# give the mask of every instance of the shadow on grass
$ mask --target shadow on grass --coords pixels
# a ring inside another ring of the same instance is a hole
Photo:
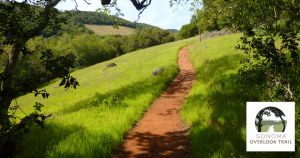
[[[161,95],[160,94],[168,87],[168,86],[176,75],[177,73],[173,75],[169,73],[163,72],[163,73],[159,75],[154,77],[150,77],[140,81],[134,82],[130,84],[109,92],[101,94],[100,93],[96,93],[94,97],[91,97],[78,102],[69,107],[57,112],[57,114],[67,114],[78,111],[81,109],[94,107],[105,106],[104,101],[113,102],[109,99],[114,95],[118,98],[114,101],[118,101],[121,103],[117,103],[112,107],[109,108],[115,108],[131,106],[124,103],[125,100],[134,100],[145,94],[154,96],[150,99],[153,100]],[[177,68],[177,72],[178,72],[178,68],[174,66],[169,66],[169,70],[174,72]],[[104,107],[99,107],[102,108]]]
[[[22,141],[25,145],[20,153],[19,157],[46,157],[50,156],[59,157],[83,157],[87,156],[96,157],[110,157],[114,148],[122,142],[118,137],[119,133],[105,133],[105,130],[94,133],[89,133],[89,130],[80,126],[72,125],[64,127],[62,125],[54,123],[57,119],[45,123],[45,131],[35,127],[29,134],[24,136]],[[100,108],[107,105],[103,104],[104,101],[112,96],[112,94],[116,94],[121,104],[114,104],[114,108],[125,108],[128,106],[135,106],[122,103],[126,100],[132,100],[139,99],[143,95],[152,96],[142,103],[151,105],[149,101],[153,100],[159,96],[163,90],[165,90],[177,73],[179,69],[175,66],[168,66],[162,74],[154,77],[150,77],[140,81],[132,83],[115,90],[101,94],[97,93],[92,97],[78,102],[62,110],[52,113],[56,116],[69,114],[87,108],[91,108],[95,107]],[[76,142],[84,141],[88,147],[80,147],[81,144],[72,144],[71,137]],[[76,151],[67,150],[74,147]],[[81,140],[81,138],[88,139],[90,140]],[[64,149],[60,149],[62,145]],[[82,135],[82,137],[78,136]]]
[[[189,136],[193,145],[195,157],[220,157],[224,158],[231,157],[251,157],[255,158],[259,157],[270,158],[277,158],[294,157],[293,153],[273,152],[246,152],[246,101],[258,101],[258,96],[259,92],[251,90],[247,92],[241,92],[241,91],[236,80],[237,76],[225,74],[225,73],[240,66],[236,61],[241,59],[242,56],[237,55],[233,56],[225,56],[215,60],[208,61],[198,68],[197,69],[198,82],[210,83],[210,85],[206,86],[206,93],[202,93],[189,96],[182,111],[195,110],[199,113],[191,127]]]
[[[100,131],[99,133],[90,132],[89,130],[83,127],[75,125],[69,125],[65,127],[52,123],[48,123],[45,127],[45,131],[35,127],[31,129],[30,133],[24,136],[22,142],[24,144],[22,147],[22,151],[19,151],[16,156],[18,158],[32,158],[55,157],[64,158],[87,157],[101,157],[105,158],[107,157],[111,157],[112,148],[114,148],[118,145],[120,141],[115,139],[113,135],[110,133]]]
[[[23,135],[22,140],[22,151],[19,151],[17,157],[27,158],[37,158],[46,157],[50,156],[52,151],[56,148],[59,143],[63,141],[71,135],[75,133],[80,132],[85,130],[85,128],[77,125],[69,125],[65,127],[63,127],[52,122],[48,123],[47,122],[46,120],[45,125],[45,129],[43,130],[39,127],[34,126],[29,128],[30,133]]]
[[[139,149],[143,152],[139,154],[124,150],[124,146],[120,147],[118,151],[117,152],[116,157],[121,158],[133,157],[132,156],[133,153],[135,158],[164,158],[174,157],[187,158],[191,157],[191,153],[189,147],[190,146],[185,134],[188,131],[181,131],[179,132],[168,132],[162,135],[159,135],[148,132],[135,134],[128,138],[126,139],[137,139],[139,148]]]
[[[212,88],[210,92],[205,96],[197,95],[192,97],[201,98],[202,102],[207,102],[201,105],[204,106],[208,109],[212,109],[208,119],[204,119],[204,117],[199,115],[197,121],[193,122],[193,124],[190,131],[191,135],[191,141],[193,144],[195,155],[203,157],[209,157],[213,156],[222,157],[250,157],[257,158],[255,157],[275,158],[294,157],[292,153],[276,152],[246,152],[246,101],[257,101],[257,99],[254,95],[254,93],[250,93],[246,94],[240,93],[239,89],[233,85],[234,76],[224,78],[220,81],[215,81],[214,84],[217,88]],[[191,99],[190,104],[199,105],[202,103],[193,102],[193,99]],[[215,85],[221,85],[225,83],[224,87]],[[202,114],[205,112],[201,112]]]
[[[234,54],[236,55],[231,55],[223,56],[214,60],[206,60],[200,67],[196,67],[196,69],[197,79],[201,79],[200,80],[205,82],[206,83],[208,82],[216,76],[220,74],[228,71],[233,70],[241,66],[239,65],[240,60],[245,56],[241,54]]]

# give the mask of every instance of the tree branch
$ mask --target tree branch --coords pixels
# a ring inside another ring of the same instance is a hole
[[[50,18],[49,17],[50,13],[50,9],[57,5],[61,0],[53,0],[53,1],[48,3],[45,7],[43,13],[43,18],[42,22],[38,23],[36,27],[30,30],[28,30],[27,37],[26,37],[28,40],[33,37],[37,36],[38,34],[44,30],[49,22]]]
[[[227,2],[218,12],[219,15],[221,12],[222,12],[229,2]]]
[[[290,89],[290,84],[288,83],[287,87],[283,85],[282,85],[287,91],[290,95],[291,98],[293,98],[293,94]],[[286,98],[288,97],[287,95]]]
[[[35,118],[32,116],[25,116],[20,122],[12,127],[7,131],[5,135],[11,134],[22,129],[26,127],[27,123],[25,122],[27,121]],[[52,114],[45,115],[43,114],[38,114],[37,118],[38,117],[40,117],[42,120],[35,119],[34,121],[43,129],[44,127],[43,123],[46,118],[52,116]]]

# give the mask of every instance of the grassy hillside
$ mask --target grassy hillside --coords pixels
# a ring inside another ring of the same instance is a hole
[[[241,92],[240,88],[237,86],[236,75],[241,65],[239,64],[241,60],[246,57],[243,52],[235,50],[234,46],[238,44],[237,42],[242,34],[233,34],[233,35],[218,37],[205,40],[194,44],[189,48],[197,76],[197,81],[193,86],[191,91],[181,111],[181,115],[188,123],[192,124],[190,131],[189,137],[193,145],[195,157],[205,157],[226,158],[233,157],[238,158],[243,157],[255,158],[262,157],[277,158],[288,157],[288,153],[280,152],[257,152],[246,152],[246,101],[258,101],[257,93],[249,91],[247,92]]]
[[[101,35],[109,34],[113,34],[128,35],[133,34],[135,29],[127,27],[121,26],[119,26],[119,29],[115,29],[110,25],[93,25],[85,24],[85,27],[95,32],[96,34]]]
[[[109,61],[98,64],[73,72],[72,76],[77,77],[80,85],[76,90],[70,89],[66,91],[61,87],[58,86],[59,82],[58,80],[53,81],[44,87],[50,94],[49,99],[44,99],[40,97],[35,98],[33,94],[29,94],[18,98],[17,102],[26,113],[33,111],[33,106],[36,102],[40,102],[46,106],[41,110],[45,114],[53,113],[53,115],[45,121],[45,130],[43,131],[38,127],[30,127],[30,133],[26,134],[22,139],[23,149],[17,157],[61,157],[65,158],[88,157],[110,157],[114,148],[123,141],[123,136],[132,126],[135,122],[139,120],[145,111],[167,86],[169,82],[173,79],[178,72],[177,59],[178,52],[181,47],[191,44],[197,41],[197,37],[170,43],[141,50],[126,54]],[[166,71],[161,75],[155,77],[151,77],[151,72],[157,68],[162,68]],[[102,71],[110,61],[115,63],[119,66]],[[18,116],[23,117],[23,113],[19,111]],[[12,105],[16,104],[13,101]]]
[[[135,29],[135,28],[139,28],[142,29],[148,27],[152,28],[156,28],[156,26],[148,25],[150,24],[141,23],[137,23],[120,18],[117,18],[118,22],[114,21],[116,20],[114,16],[113,17],[109,15],[109,16],[103,13],[96,13],[93,11],[63,11],[65,12],[60,12],[59,17],[60,18],[66,18],[67,20],[67,24],[62,24],[60,28],[55,30],[49,29],[51,28],[47,28],[40,34],[44,37],[50,37],[54,35],[56,35],[60,36],[66,33],[71,34],[74,36],[80,34],[91,34],[95,33],[92,30],[88,29],[83,25],[85,24],[91,26],[95,25],[96,26],[100,25],[105,26],[111,26],[115,24],[121,23],[122,27]],[[71,16],[67,13],[70,12]],[[122,35],[122,30],[121,33],[117,33]],[[114,30],[112,34],[115,34]],[[103,35],[105,34],[101,34],[99,35]],[[129,34],[125,34],[123,35],[127,35]]]
[[[109,61],[77,71],[71,74],[79,79],[80,85],[77,90],[71,89],[64,91],[63,87],[58,87],[59,81],[53,81],[44,87],[50,94],[49,99],[35,98],[32,93],[16,99],[26,113],[32,112],[32,107],[37,101],[45,104],[43,113],[48,114],[53,112],[53,116],[46,120],[44,132],[38,127],[30,127],[31,132],[23,137],[24,150],[18,157],[111,157],[113,149],[123,141],[123,135],[128,132],[134,123],[139,120],[145,111],[167,86],[178,72],[177,61],[177,55],[180,48],[186,45],[193,44],[189,49],[197,75],[197,81],[194,85],[181,111],[182,118],[192,125],[190,131],[189,137],[193,145],[194,157],[246,157],[255,158],[259,157],[274,158],[288,157],[287,153],[282,152],[278,153],[267,152],[263,153],[246,152],[246,102],[259,100],[254,92],[241,92],[237,84],[236,75],[240,66],[239,61],[247,56],[242,52],[234,49],[241,34],[235,34],[227,36],[217,37],[198,42],[198,36],[191,38],[129,53]],[[166,70],[163,74],[156,77],[150,77],[152,70],[160,67]],[[114,62],[119,66],[103,71],[105,66],[110,62]],[[20,111],[19,116],[25,116]]]

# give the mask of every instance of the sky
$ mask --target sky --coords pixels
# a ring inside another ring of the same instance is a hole
[[[190,20],[193,13],[189,11],[191,5],[191,1],[189,1],[185,4],[179,5],[176,11],[175,10],[176,7],[170,8],[169,0],[152,0],[151,4],[144,11],[140,16],[139,23],[144,23],[159,27],[163,29],[175,29],[179,30],[184,25],[190,23]],[[128,0],[117,0],[118,7],[124,15],[119,17],[133,22],[138,19],[138,15],[139,11],[136,10],[132,3]],[[84,0],[76,0],[78,5],[78,10],[85,11],[94,11],[98,8],[102,7],[100,0],[90,0],[91,4],[89,5],[84,2]],[[60,2],[56,7],[57,9],[62,10],[71,10],[75,8],[75,4],[74,0],[66,0],[66,2]],[[112,9],[112,14],[116,13],[115,9]]]

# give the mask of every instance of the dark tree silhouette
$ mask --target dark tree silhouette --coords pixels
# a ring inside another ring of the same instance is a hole
[[[258,126],[258,132],[261,132],[261,128],[263,125],[262,123],[261,125],[263,115],[267,115],[268,117],[271,116],[270,112],[274,113],[276,118],[280,117],[282,122],[284,126],[283,130],[281,131],[284,132],[285,130],[285,123],[282,117],[283,116],[285,116],[285,114],[279,109],[275,107],[265,107],[267,108],[262,108],[264,109],[260,110],[256,117],[257,120],[258,118],[258,121],[255,120],[255,125]]]
[[[285,123],[282,117],[283,116],[285,116],[285,114],[279,109],[275,107],[269,107],[269,110],[273,112],[278,119],[279,116],[284,126],[282,132],[286,131],[285,130]]]
[[[131,0],[131,1],[136,8],[137,10],[141,10],[141,9],[145,8],[151,4],[151,0],[147,3],[149,4],[143,4],[147,1],[145,0],[144,0],[140,2],[135,0]]]
[[[144,9],[151,4],[151,0],[147,1],[147,0],[138,1],[140,0],[130,0],[132,3],[136,8],[138,10]],[[111,0],[101,0],[101,4],[104,5],[114,4],[117,2],[112,2],[111,4]]]
[[[264,125],[262,124],[261,123],[263,115],[267,115],[268,117],[272,115],[270,113],[268,109],[268,108],[269,107],[265,108],[259,111],[259,112],[256,117],[257,120],[258,118],[258,124],[256,120],[255,121],[255,125],[258,126],[258,132],[261,132],[261,127]]]

